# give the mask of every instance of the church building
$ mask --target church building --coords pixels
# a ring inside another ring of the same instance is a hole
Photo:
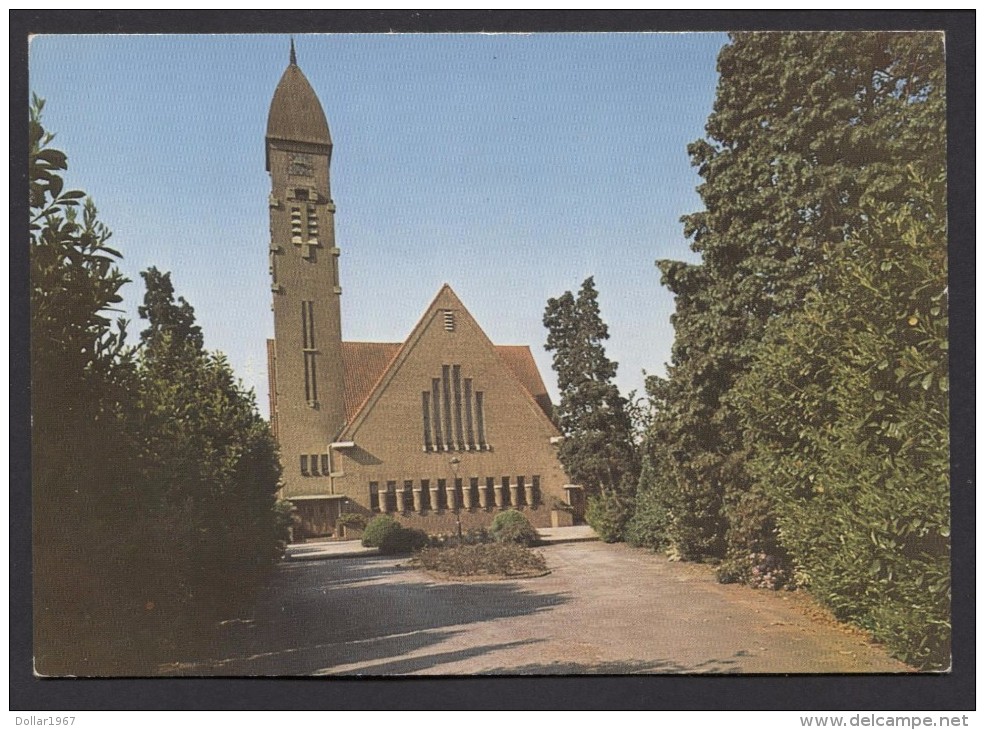
[[[448,283],[442,286],[404,342],[343,341],[341,319],[340,249],[335,239],[335,207],[330,190],[331,134],[320,101],[297,63],[292,41],[290,61],[273,95],[266,132],[266,167],[271,179],[269,255],[275,338],[267,342],[271,424],[280,446],[284,474],[281,496],[296,505],[305,537],[337,534],[336,522],[341,512],[389,513],[405,525],[436,533],[489,525],[497,512],[511,508],[523,511],[534,526],[550,526],[550,507],[556,501],[567,501],[572,489],[555,452],[561,436],[551,419],[551,402],[529,347],[493,345]]]

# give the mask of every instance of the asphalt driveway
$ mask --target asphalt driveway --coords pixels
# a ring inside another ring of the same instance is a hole
[[[866,641],[863,636],[822,618],[803,597],[718,584],[707,567],[668,562],[664,557],[623,545],[585,542],[540,547],[552,572],[546,576],[528,580],[467,583],[442,582],[405,565],[407,559],[372,557],[282,563],[251,611],[222,624],[215,655],[165,669],[168,673],[200,675],[607,674],[664,673],[810,673],[901,672],[909,669]]]

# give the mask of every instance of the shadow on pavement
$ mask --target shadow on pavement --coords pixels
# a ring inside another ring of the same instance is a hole
[[[251,611],[220,624],[212,646],[183,661],[161,668],[162,673],[173,675],[251,676],[308,675],[381,659],[391,659],[438,644],[463,631],[463,625],[495,619],[528,615],[566,603],[570,598],[561,593],[545,594],[526,589],[520,581],[463,584],[434,582],[392,558],[373,557],[305,563],[283,563],[261,591]],[[389,662],[369,669],[352,668],[353,672],[381,674],[405,673],[455,659],[432,655]],[[494,650],[492,646],[447,653],[467,656]]]
[[[328,668],[316,672],[316,674],[371,676],[408,674],[414,672],[433,668],[442,664],[448,664],[477,657],[487,653],[515,647],[537,643],[542,640],[524,640],[513,642],[472,647],[465,649],[396,660],[350,670],[335,670]]]
[[[621,675],[644,674],[687,674],[710,673],[737,673],[741,671],[735,659],[718,659],[704,661],[694,665],[687,665],[665,659],[647,661],[639,660],[614,661],[594,663],[564,662],[540,663],[498,668],[479,672],[478,675],[522,675],[526,676],[551,675]]]

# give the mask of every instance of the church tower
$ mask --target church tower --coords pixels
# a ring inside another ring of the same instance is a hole
[[[271,182],[269,205],[271,236],[269,254],[275,338],[267,347],[271,368],[271,421],[280,444],[286,497],[330,492],[328,445],[345,425],[340,304],[341,291],[334,226],[335,206],[331,198],[330,173],[332,143],[326,116],[314,91],[298,65],[292,39],[289,64],[278,83],[270,106],[266,134],[266,166]]]

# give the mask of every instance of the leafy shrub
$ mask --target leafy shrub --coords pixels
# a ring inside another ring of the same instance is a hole
[[[420,529],[403,527],[398,524],[396,530],[387,530],[383,536],[379,548],[379,552],[384,555],[403,554],[414,552],[423,548],[429,543],[428,535]]]
[[[923,202],[872,206],[867,212],[870,219],[847,248],[829,247],[833,269],[830,290],[809,295],[802,311],[774,320],[752,368],[739,382],[734,397],[755,445],[748,468],[774,503],[778,538],[794,559],[799,579],[840,618],[850,620],[868,630],[901,659],[921,668],[944,669],[950,664],[950,566],[946,218],[943,171],[929,181]]]
[[[546,571],[547,567],[543,557],[538,553],[518,544],[510,542],[491,543],[442,548],[429,547],[422,550],[417,557],[420,567],[456,576],[492,575],[497,576],[514,576]]]
[[[273,527],[274,533],[277,537],[276,548],[277,557],[281,557],[289,541],[291,528],[294,523],[294,516],[297,508],[290,501],[278,499],[275,503],[273,509],[274,520]]]
[[[626,525],[624,532],[624,540],[633,546],[659,550],[668,545],[667,528],[668,514],[656,499],[648,498],[645,494],[643,498],[636,500],[636,508]]]
[[[774,505],[757,484],[733,496],[726,510],[728,516],[727,551],[725,558],[716,570],[719,581],[725,583],[741,582],[755,588],[763,588],[775,590],[786,587],[793,588],[793,567],[787,552],[779,542],[779,532],[773,515]]]
[[[349,512],[340,514],[336,522],[337,525],[349,527],[362,530],[366,528],[367,522],[366,518],[363,514],[355,512]]]
[[[604,542],[610,543],[623,541],[626,525],[632,515],[632,499],[612,492],[606,492],[589,497],[586,509],[585,519]]]
[[[122,255],[108,246],[111,233],[82,191],[65,189],[66,154],[50,146],[53,136],[41,124],[42,100],[34,97],[29,121],[30,277],[33,502],[35,666],[43,675],[147,674],[167,658],[197,652],[209,638],[206,628],[247,600],[266,570],[281,556],[291,521],[291,506],[276,499],[280,469],[275,442],[253,399],[220,353],[205,353],[193,308],[181,297],[176,302],[170,276],[152,268],[142,273],[147,289],[138,313],[150,326],[140,334],[140,347],[129,347],[125,321],[110,322],[121,303],[120,288],[128,281],[115,265]]]
[[[401,529],[401,525],[393,518],[387,515],[377,515],[367,524],[362,537],[362,545],[366,547],[381,547],[382,544],[388,533],[394,532]]]
[[[642,466],[633,513],[626,524],[624,535],[625,540],[635,547],[643,547],[656,550],[666,547],[668,542],[668,531],[671,515],[669,496],[665,479],[661,480],[655,468],[651,457],[647,455],[643,457]]]
[[[523,514],[515,510],[507,510],[496,515],[491,526],[490,531],[494,539],[498,542],[510,542],[526,546],[534,545],[539,539],[538,533]]]

